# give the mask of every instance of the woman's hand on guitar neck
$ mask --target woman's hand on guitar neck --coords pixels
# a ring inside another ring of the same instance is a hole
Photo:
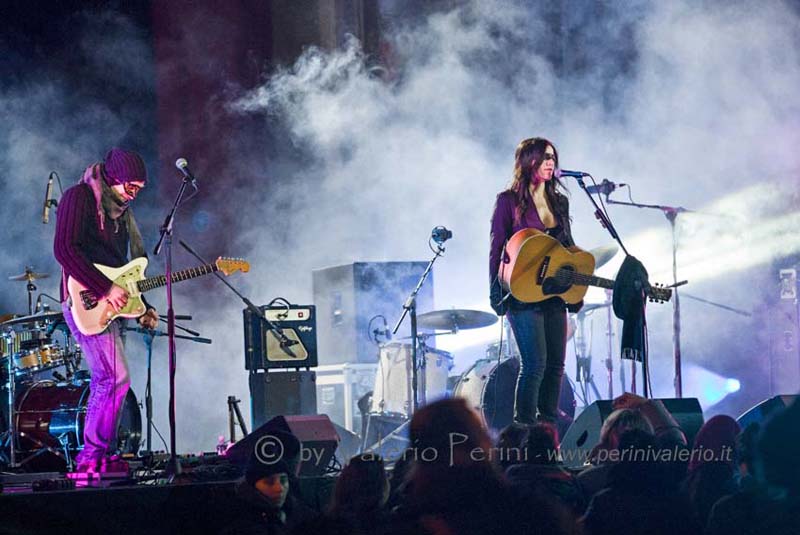
[[[115,312],[119,312],[127,303],[129,294],[126,290],[114,283],[106,296],[105,295],[105,300],[111,305]]]

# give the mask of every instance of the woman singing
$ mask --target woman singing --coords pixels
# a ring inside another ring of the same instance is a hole
[[[516,149],[513,178],[510,188],[500,193],[497,197],[491,224],[490,273],[490,303],[498,315],[508,314],[508,319],[517,342],[521,356],[515,396],[514,421],[523,424],[534,424],[537,420],[557,423],[560,390],[564,368],[567,334],[567,306],[559,296],[537,303],[523,303],[510,296],[506,297],[498,279],[498,273],[507,240],[516,232],[525,228],[534,228],[555,237],[566,247],[574,245],[571,234],[568,198],[560,191],[564,187],[554,173],[558,166],[558,154],[551,142],[543,138],[530,138],[520,142]],[[576,312],[582,303],[574,306]]]

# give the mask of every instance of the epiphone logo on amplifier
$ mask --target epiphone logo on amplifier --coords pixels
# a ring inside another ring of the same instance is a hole
[[[281,345],[278,339],[265,323],[247,309],[243,310],[244,320],[246,370],[254,370],[277,368],[304,368],[317,366],[316,314],[315,305],[289,305],[291,306],[259,307],[267,319],[290,340],[291,345]]]

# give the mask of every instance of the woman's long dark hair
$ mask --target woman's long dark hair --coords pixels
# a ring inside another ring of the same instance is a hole
[[[553,148],[555,160],[555,167],[559,169],[559,161],[558,152],[554,144],[545,138],[537,137],[522,140],[518,145],[515,152],[515,163],[512,182],[510,188],[516,198],[516,208],[514,216],[516,222],[521,221],[529,208],[534,204],[530,191],[530,185],[534,170],[538,171],[543,162],[543,157],[548,146]],[[564,225],[568,217],[566,199],[564,193],[564,184],[555,176],[545,183],[545,194],[556,218],[557,224]]]

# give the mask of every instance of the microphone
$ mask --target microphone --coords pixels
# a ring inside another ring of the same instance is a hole
[[[49,177],[46,189],[46,196],[44,201],[42,217],[42,224],[49,224],[49,210],[51,203],[52,192],[53,186],[53,174],[51,173]]]
[[[565,177],[582,178],[590,174],[584,172],[578,171],[574,171],[562,169],[556,169],[554,173],[556,178]]]
[[[184,158],[178,158],[175,163],[176,168],[180,171],[187,180],[190,180],[193,186],[196,187],[196,179],[188,168],[188,161]]]
[[[392,336],[391,332],[388,327],[386,320],[384,318],[383,324],[384,322],[384,326],[382,329],[378,328],[374,329],[372,335],[377,336],[382,335],[388,341],[392,341]]]
[[[443,226],[437,226],[432,230],[431,237],[436,243],[441,244],[450,239],[453,235],[452,231],[448,230]]]
[[[598,185],[591,185],[586,187],[586,191],[590,194],[594,194],[599,193],[607,196],[618,188],[621,187],[627,186],[627,184],[623,183],[618,184],[608,180],[609,179],[605,179]]]

